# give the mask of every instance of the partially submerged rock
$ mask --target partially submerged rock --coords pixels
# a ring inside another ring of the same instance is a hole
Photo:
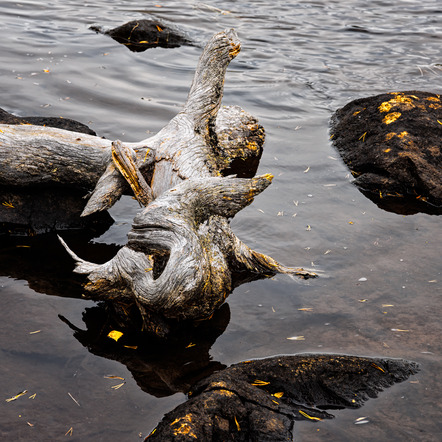
[[[332,120],[332,141],[355,178],[355,183],[371,198],[384,208],[401,213],[413,213],[420,211],[442,214],[442,104],[440,95],[421,91],[409,91],[407,92],[395,92],[354,100],[335,113]],[[393,205],[388,204],[393,200]]]
[[[54,127],[70,131],[92,135],[98,135],[86,125],[73,119],[58,117],[43,117],[41,116],[19,117],[8,112],[0,108],[0,124],[29,124],[33,125]]]
[[[168,413],[161,422],[145,440],[149,441],[191,441],[195,440],[214,441],[292,441],[295,420],[307,420],[316,421],[334,417],[324,409],[360,408],[369,398],[376,398],[379,392],[395,383],[403,381],[419,370],[416,363],[403,360],[370,358],[335,355],[296,355],[294,356],[281,356],[239,363],[213,374],[195,385],[189,395],[189,400]]]
[[[141,52],[153,47],[172,48],[179,47],[185,45],[192,46],[191,41],[181,32],[156,20],[141,19],[143,20],[134,20],[107,31],[102,31],[101,27],[93,26],[90,29],[108,35],[118,42],[124,45],[133,52]]]

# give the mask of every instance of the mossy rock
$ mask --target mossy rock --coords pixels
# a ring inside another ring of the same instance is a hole
[[[393,92],[355,100],[349,103],[333,115],[331,133],[332,141],[355,179],[355,184],[368,196],[385,209],[406,214],[421,211],[436,214],[442,214],[442,104],[440,95],[428,92],[415,91]]]

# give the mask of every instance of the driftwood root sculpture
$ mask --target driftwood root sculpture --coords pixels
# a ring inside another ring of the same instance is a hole
[[[138,306],[147,328],[159,336],[167,334],[168,329],[164,322],[200,319],[210,316],[222,303],[235,286],[243,282],[280,273],[294,274],[307,279],[316,275],[306,270],[282,266],[270,257],[251,250],[232,233],[228,221],[271,183],[272,175],[252,178],[258,165],[264,139],[264,131],[255,118],[236,106],[222,109],[221,103],[225,73],[230,61],[240,52],[240,45],[234,30],[215,34],[205,48],[200,58],[188,98],[183,109],[155,136],[137,143],[113,142],[90,135],[31,125],[0,125],[0,186],[22,188],[75,188],[90,196],[81,216],[85,217],[110,208],[123,193],[132,192],[145,209],[135,218],[127,246],[123,247],[111,261],[102,265],[85,262],[66,247],[77,264],[76,272],[86,275],[88,282],[86,288],[92,298],[119,304],[123,312],[130,305]]]

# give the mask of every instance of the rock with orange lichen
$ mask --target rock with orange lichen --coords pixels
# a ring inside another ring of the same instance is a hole
[[[333,116],[331,133],[333,142],[355,179],[355,183],[368,196],[386,209],[402,213],[413,213],[420,211],[442,214],[442,97],[437,94],[419,91],[407,92],[393,92],[355,100],[338,110]]]

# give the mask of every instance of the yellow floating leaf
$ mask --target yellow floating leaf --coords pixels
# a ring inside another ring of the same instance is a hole
[[[439,120],[437,120],[438,123],[442,125],[442,122]]]
[[[308,173],[310,169],[310,165],[309,168],[308,166],[306,170],[304,170],[304,173]]]
[[[360,141],[362,138],[363,143],[365,141],[365,137],[367,133],[366,131],[364,134],[363,133],[359,139]]]
[[[138,346],[134,346],[124,345],[125,348],[134,349],[132,350],[137,350],[138,348]]]
[[[348,224],[352,225],[355,223],[353,221],[349,221]]]
[[[110,387],[115,390],[116,390],[122,387],[125,383],[124,381],[123,383]]]
[[[160,32],[164,31],[163,30],[160,26],[156,25],[157,30]]]
[[[104,378],[111,379],[115,379],[126,380],[122,377],[111,375],[107,375],[105,376],[104,377]]]
[[[276,392],[278,393],[274,393],[273,396],[277,398],[281,398],[284,394],[284,392]]]
[[[387,153],[391,151],[391,148],[387,148],[389,149],[385,149],[384,152]]]
[[[401,113],[399,112],[393,112],[386,115],[383,120],[383,123],[388,124],[390,124],[397,120],[401,115]]]
[[[363,303],[368,301],[368,299],[360,299],[359,302]]]
[[[317,421],[321,421],[322,419],[315,417],[313,417],[304,412],[305,411],[299,410],[299,413],[305,417],[311,420]]]
[[[14,396],[10,398],[6,399],[6,402],[11,402],[16,400],[20,397],[26,394],[27,392],[27,390],[25,390],[21,392]]]
[[[73,432],[73,427],[71,427],[65,434],[65,436],[70,435],[68,436],[72,436]]]
[[[313,311],[313,308],[299,308],[298,311],[304,311],[309,312]]]
[[[36,395],[36,393],[32,394],[34,395],[29,396],[28,400],[29,399],[35,399]]]
[[[196,344],[192,343],[191,343],[187,346],[186,347],[186,348],[190,348],[196,346]]]
[[[277,401],[273,400],[272,401],[272,402],[279,406],[279,403]]]
[[[31,427],[35,426],[33,425],[35,424],[33,424],[28,421],[27,420],[27,424]]]
[[[388,307],[392,307],[395,305],[389,304],[382,304],[382,306],[383,308]]]
[[[13,204],[9,202],[3,202],[2,205],[9,208],[14,208]]]
[[[109,331],[108,337],[116,341],[118,341],[123,335],[123,333],[119,331],[114,330],[110,332]]]
[[[51,71],[48,69],[44,69],[43,72],[48,73]]]
[[[36,334],[41,332],[41,330],[35,330],[37,331],[29,332],[29,334]]]

